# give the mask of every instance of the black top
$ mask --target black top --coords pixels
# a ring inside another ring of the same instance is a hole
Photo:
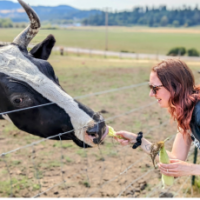
[[[198,101],[194,108],[194,109],[191,120],[190,125],[192,133],[192,136],[191,137],[194,143],[194,145],[200,149],[200,101]]]

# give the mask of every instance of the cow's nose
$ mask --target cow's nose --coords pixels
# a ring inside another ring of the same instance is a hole
[[[97,136],[95,135],[99,132],[97,124],[96,123],[93,127],[87,129],[89,130],[86,130],[86,132],[88,135]]]
[[[96,123],[93,127],[89,128],[88,129],[86,132],[88,135],[92,136],[93,140],[94,143],[97,144],[100,142],[100,131],[98,123],[97,125]]]

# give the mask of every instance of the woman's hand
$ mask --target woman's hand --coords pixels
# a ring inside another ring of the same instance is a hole
[[[194,165],[190,163],[185,162],[177,159],[170,159],[170,164],[165,164],[159,163],[158,166],[160,170],[161,173],[168,176],[179,177],[184,176],[195,175],[195,172],[193,171]]]
[[[137,135],[133,133],[125,131],[120,131],[116,132],[116,135],[119,135],[125,139],[114,138],[120,143],[122,143],[120,144],[124,146],[129,144],[132,143],[130,144],[136,143],[136,139]]]
[[[124,146],[130,144],[135,144],[137,142],[136,139],[138,135],[130,132],[124,131],[120,131],[116,132],[116,135],[120,135],[123,139],[120,139],[115,137],[116,140]],[[148,154],[150,154],[151,149],[151,145],[152,145],[149,141],[144,138],[141,139],[142,143],[140,147]]]

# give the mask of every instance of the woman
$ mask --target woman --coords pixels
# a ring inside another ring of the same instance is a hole
[[[193,75],[191,71],[188,67],[183,61],[176,59],[168,59],[161,62],[152,68],[150,75],[150,92],[149,96],[156,98],[159,105],[163,108],[167,108],[169,113],[173,119],[177,121],[178,132],[175,138],[171,152],[167,152],[170,158],[170,164],[165,164],[159,163],[158,166],[162,174],[170,176],[178,177],[188,175],[200,175],[200,165],[185,162],[189,151],[192,140],[193,140],[195,145],[200,149],[200,90],[200,86],[195,86],[195,83]],[[117,139],[122,145],[126,145],[130,143],[136,143],[137,135],[126,131],[120,131],[116,133],[126,139]],[[151,143],[143,137],[141,142],[141,147],[145,152],[149,154],[150,150]]]

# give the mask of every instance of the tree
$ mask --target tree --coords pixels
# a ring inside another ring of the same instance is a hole
[[[174,28],[175,27],[179,27],[180,24],[178,20],[174,20],[173,23]]]
[[[194,48],[190,49],[188,51],[188,56],[194,56],[198,57],[199,56],[199,52]]]
[[[185,55],[186,51],[185,47],[176,47],[172,49],[168,52],[167,56],[168,55],[173,56],[183,55],[181,56]]]
[[[8,18],[0,18],[0,28],[12,28],[13,26],[13,25],[12,21]]]
[[[170,25],[175,27],[184,26],[188,27],[191,26],[196,25],[200,25],[200,11],[197,5],[193,10],[191,7],[185,6],[185,5],[180,8],[169,10],[164,5],[157,8],[155,7],[151,7],[153,8],[146,6],[145,8],[137,6],[130,11],[126,11],[111,13],[109,13],[109,25],[128,26],[139,24],[140,25],[147,25],[151,27],[159,26],[163,26],[164,27]],[[104,12],[101,14],[97,14],[89,17],[84,20],[83,19],[83,24],[88,25],[86,24],[95,25],[104,25],[105,23],[105,14]]]
[[[160,25],[163,26],[167,26],[168,24],[168,20],[167,16],[163,16],[160,21]]]

